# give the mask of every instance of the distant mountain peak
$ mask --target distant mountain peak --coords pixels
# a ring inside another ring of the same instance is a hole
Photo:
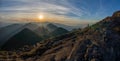
[[[24,29],[12,37],[8,40],[7,40],[6,44],[5,42],[1,49],[6,50],[11,50],[18,49],[26,45],[32,45],[40,41],[41,40],[40,36],[39,36],[36,34],[31,30],[27,28]]]

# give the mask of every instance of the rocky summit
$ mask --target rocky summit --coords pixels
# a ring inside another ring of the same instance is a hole
[[[116,11],[112,16],[107,17],[99,22],[90,26],[88,26],[82,29],[75,30],[63,35],[53,38],[45,40],[42,42],[36,44],[34,48],[33,48],[29,51],[22,51],[13,55],[12,53],[11,56],[9,59],[13,59],[17,61],[120,61],[120,11]],[[9,56],[11,55],[9,54],[8,54]],[[12,57],[13,56],[15,57]]]

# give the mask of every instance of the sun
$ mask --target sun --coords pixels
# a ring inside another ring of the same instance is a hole
[[[39,15],[38,17],[40,20],[44,18],[44,16],[43,15]]]

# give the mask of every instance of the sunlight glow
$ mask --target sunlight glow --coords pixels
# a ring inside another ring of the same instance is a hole
[[[38,17],[40,20],[44,18],[44,16],[43,15],[39,15]]]

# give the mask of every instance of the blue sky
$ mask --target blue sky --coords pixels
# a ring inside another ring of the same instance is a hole
[[[120,10],[120,0],[0,0],[0,19],[1,19],[0,21],[10,21],[10,22],[12,21],[23,22],[27,20],[34,21],[36,17],[37,18],[40,15],[44,15],[44,21],[51,21],[58,22],[75,23],[90,23],[98,21],[106,17],[107,16],[113,15],[111,14],[114,12]]]

